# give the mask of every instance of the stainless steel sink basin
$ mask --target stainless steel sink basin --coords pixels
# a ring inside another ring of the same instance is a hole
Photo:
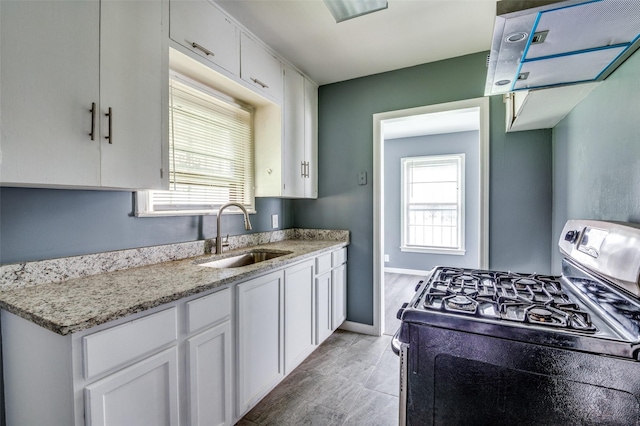
[[[280,252],[257,251],[255,252],[249,252],[230,257],[227,257],[211,261],[200,263],[199,266],[202,266],[214,268],[235,268],[250,265],[272,259],[289,254],[292,252],[278,251]]]

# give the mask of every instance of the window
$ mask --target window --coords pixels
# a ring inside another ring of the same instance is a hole
[[[226,202],[233,201],[241,203],[250,211],[255,211],[254,183],[253,124],[253,110],[214,90],[173,72],[170,79],[169,100],[169,171],[170,191],[146,191],[138,197],[138,214],[201,214],[210,213]]]
[[[402,251],[410,251],[445,254],[464,254],[464,234],[463,230],[464,216],[464,154],[401,158],[402,180]]]

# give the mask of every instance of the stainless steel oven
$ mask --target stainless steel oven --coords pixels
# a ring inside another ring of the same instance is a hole
[[[441,267],[434,268],[428,277],[418,283],[414,297],[397,312],[402,324],[393,339],[393,350],[400,355],[400,425],[572,425],[627,425],[640,424],[640,340],[640,229],[636,225],[597,221],[568,221],[558,244],[564,256],[561,276]]]

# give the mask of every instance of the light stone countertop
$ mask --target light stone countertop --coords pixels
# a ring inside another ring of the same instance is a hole
[[[323,252],[335,250],[348,245],[348,241],[295,239],[247,247],[227,252],[220,256],[206,255],[111,272],[57,282],[7,290],[0,292],[0,308],[22,317],[56,333],[64,335],[80,331],[170,302],[222,286],[261,275],[275,269],[316,256]],[[290,254],[255,264],[234,268],[219,269],[200,266],[195,263],[247,252],[253,250],[291,251]]]

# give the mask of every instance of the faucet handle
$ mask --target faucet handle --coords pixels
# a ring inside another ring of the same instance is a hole
[[[229,238],[229,234],[227,234],[227,236],[223,239],[222,244],[223,247],[229,247],[229,245],[230,245],[228,240]]]

